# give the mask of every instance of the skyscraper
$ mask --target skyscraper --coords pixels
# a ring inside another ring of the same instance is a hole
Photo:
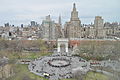
[[[46,16],[46,19],[42,21],[42,26],[41,24],[43,32],[42,38],[45,40],[50,40],[55,39],[55,25],[54,21],[51,20],[50,15]]]
[[[5,25],[4,23],[5,27],[9,27],[10,26],[9,23],[5,23]]]
[[[106,29],[104,29],[104,22],[102,21],[104,21],[101,16],[96,16],[94,22],[94,26],[96,30],[95,33],[96,31],[95,36],[97,38],[105,38],[106,36]]]
[[[96,29],[103,28],[104,26],[103,20],[104,21],[101,16],[96,16],[94,21],[94,25]]]
[[[65,37],[70,39],[74,39],[82,37],[81,36],[81,21],[79,20],[78,13],[76,9],[76,6],[74,2],[73,7],[73,9],[71,13],[71,17],[69,22],[66,22],[65,27],[64,25],[65,29]]]
[[[78,15],[78,11],[76,9],[76,4],[74,2],[73,7],[73,9],[71,13],[71,20],[70,18],[71,23],[75,26],[80,26],[81,25],[81,21],[79,19]]]
[[[61,25],[62,25],[61,20],[61,16],[59,16],[59,21],[57,22]]]
[[[35,21],[31,21],[30,27],[31,25],[31,27],[35,27],[36,26],[36,22]]]

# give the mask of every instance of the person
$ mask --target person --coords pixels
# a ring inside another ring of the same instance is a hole
[[[104,61],[104,67],[106,63]]]

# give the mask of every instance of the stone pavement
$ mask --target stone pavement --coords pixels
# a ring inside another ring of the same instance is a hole
[[[56,53],[50,56],[47,56],[41,57],[30,63],[28,67],[31,72],[35,73],[35,74],[40,76],[49,78],[49,80],[57,80],[65,78],[72,78],[72,76],[73,70],[79,67],[85,68],[86,69],[82,69],[87,71],[89,70],[89,66],[88,62],[81,58],[76,56],[70,56],[69,53],[57,53],[56,51]]]

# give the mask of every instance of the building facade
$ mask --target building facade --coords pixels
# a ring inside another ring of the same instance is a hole
[[[58,21],[57,23],[51,19],[50,15],[46,16],[46,17],[42,22],[42,24],[37,24],[37,22],[33,21],[31,21],[29,25],[24,25],[23,27],[23,23],[21,27],[16,26],[12,26],[8,23],[7,23],[3,26],[0,27],[0,37],[3,38],[10,40],[16,39],[29,40],[34,40],[41,39],[49,41],[50,40],[57,40],[58,38],[62,38],[64,37],[69,39],[70,40],[90,39],[114,39],[116,37],[120,37],[120,23],[115,22],[111,23],[107,22],[104,22],[104,18],[103,20],[102,16],[96,16],[94,20],[94,24],[90,24],[86,25],[87,24],[81,24],[81,21],[78,16],[78,11],[77,11],[75,3],[74,2],[73,7],[71,14],[70,20],[64,24],[64,26],[62,25],[61,16],[59,16]]]
[[[81,38],[81,22],[78,16],[78,11],[76,10],[76,6],[74,2],[73,7],[73,9],[71,13],[71,16],[70,21],[65,23],[64,28],[65,32],[64,30],[65,34],[64,32],[66,38],[72,39]]]
[[[44,19],[41,26],[42,28],[42,39],[47,40],[55,40],[60,37],[62,37],[61,27],[61,21],[59,21],[60,23],[55,23],[55,22],[51,20],[50,15],[46,16],[46,17],[45,21]]]
[[[87,26],[81,25],[81,21],[78,16],[78,11],[77,13],[75,2],[73,5],[73,9],[71,13],[71,16],[70,21],[65,23],[64,27],[64,31],[65,37],[70,39],[71,40],[78,40],[82,38],[87,39],[85,38],[92,39],[98,39],[111,38],[115,38],[113,37],[117,35],[115,34],[119,34],[118,31],[119,33],[118,25],[117,23],[107,24],[105,23],[104,25],[104,18],[103,20],[102,16],[96,16],[94,20],[94,24],[86,25]]]

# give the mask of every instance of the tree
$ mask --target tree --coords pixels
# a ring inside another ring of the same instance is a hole
[[[85,76],[84,72],[80,70],[76,70],[75,72],[74,70],[73,77],[74,79],[79,80],[83,80],[84,76]]]

